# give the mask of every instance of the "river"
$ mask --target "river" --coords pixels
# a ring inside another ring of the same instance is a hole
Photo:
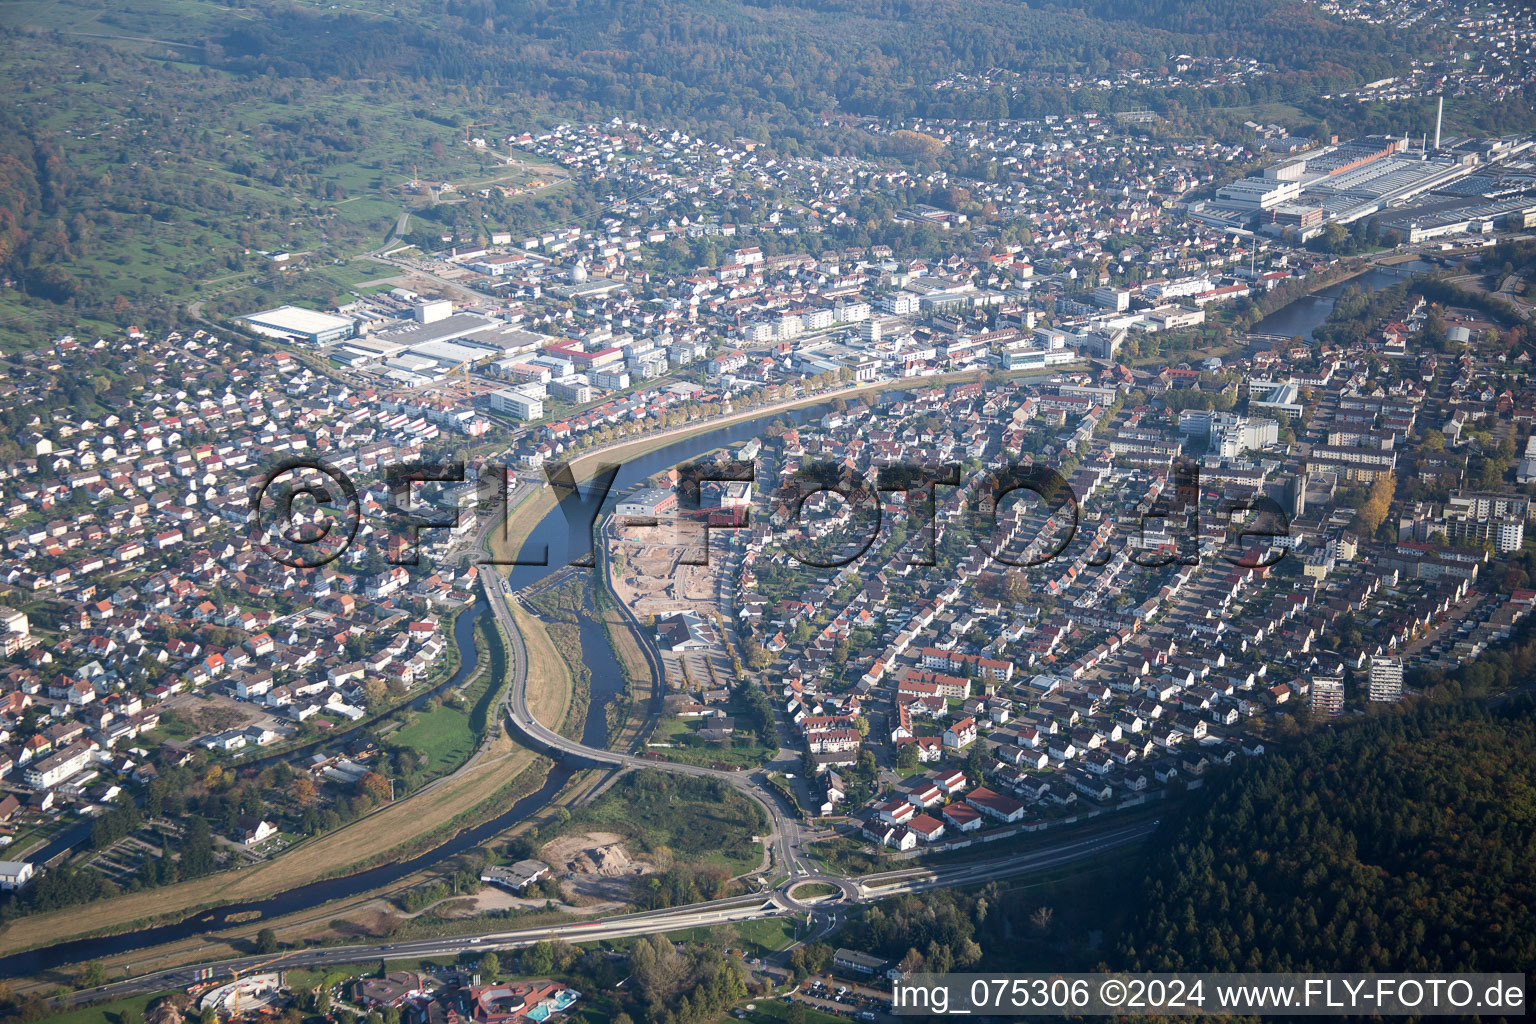
[[[148,927],[121,934],[75,940],[0,958],[0,977],[31,976],[60,964],[97,959],[155,945],[196,937],[229,926],[231,916],[257,914],[267,919],[307,910],[330,901],[356,896],[395,881],[483,843],[545,806],[574,774],[573,770],[557,764],[539,789],[519,799],[493,819],[461,832],[428,852],[352,874],[310,883],[267,898],[226,904],[176,923]],[[604,506],[609,509],[630,488],[658,472],[710,450],[755,438],[774,419],[801,425],[824,414],[826,407],[821,405],[749,419],[673,443],[622,464]],[[601,628],[589,618],[581,629],[582,656],[591,673],[591,697],[581,737],[585,745],[603,747],[607,741],[606,706],[625,689],[623,672]],[[548,544],[548,565],[505,566],[514,590],[537,583],[590,550],[583,542],[581,529],[573,529],[558,506],[541,518],[522,548],[525,553],[539,552]],[[453,634],[461,657],[458,671],[440,689],[458,685],[478,664],[473,635],[475,621],[488,610],[482,601],[458,617]],[[506,675],[503,651],[495,646],[491,670],[503,679]],[[10,927],[26,928],[25,918]]]
[[[421,710],[431,697],[442,694],[461,685],[477,665],[473,636],[476,624],[487,609],[482,601],[478,601],[455,618],[452,635],[460,655],[459,668],[449,677],[407,701],[409,707]],[[372,722],[353,727],[340,735],[328,735],[299,745],[261,754],[253,758],[243,759],[237,754],[234,764],[239,770],[258,769],[278,760],[293,761],[322,747],[335,747],[340,738],[358,729],[366,729]],[[55,836],[43,846],[28,853],[25,858],[36,864],[44,865],[89,839],[93,819],[85,819]],[[392,711],[380,717],[388,718]]]
[[[257,913],[263,918],[275,918],[367,892],[477,846],[545,806],[575,773],[557,764],[539,790],[521,798],[497,816],[420,855],[348,875],[310,883],[264,899],[227,904],[176,923],[154,926],[116,935],[76,940],[0,958],[0,977],[30,976],[58,964],[101,958],[141,948],[198,936],[229,926],[231,916]],[[603,507],[609,510],[628,490],[653,475],[704,452],[753,439],[774,419],[800,425],[822,416],[825,404],[753,418],[672,443],[622,463]],[[502,567],[514,591],[535,584],[590,551],[590,540],[582,535],[591,524],[590,513],[580,514],[573,524],[559,505],[541,518],[523,545],[520,557],[530,561],[548,547],[547,564]],[[1258,333],[1306,337],[1326,319],[1339,295],[1351,284],[1376,289],[1431,268],[1420,261],[1398,267],[1376,269],[1293,302],[1260,321],[1253,329]],[[588,619],[581,630],[582,656],[591,673],[591,697],[581,739],[590,747],[607,745],[607,704],[625,689],[624,674],[600,627]],[[482,600],[455,622],[454,638],[460,654],[460,666],[449,681],[412,701],[421,704],[430,694],[455,687],[476,667],[478,655],[473,642],[474,625],[486,611]],[[85,841],[90,823],[83,823],[49,844],[66,846]],[[280,755],[266,755],[243,766],[257,765],[275,757],[291,758],[299,752],[289,750]],[[492,670],[505,676],[499,647]],[[26,927],[24,920],[11,926]]]
[[[1356,286],[1372,290],[1384,288],[1415,274],[1428,272],[1436,268],[1420,259],[1396,266],[1375,268],[1347,281],[1340,282],[1294,301],[1259,321],[1252,329],[1254,333],[1311,339],[1313,330],[1327,319],[1340,295],[1349,287]]]
[[[766,426],[775,419],[800,426],[825,414],[826,405],[818,405],[749,419],[673,443],[622,462],[602,508],[609,510],[632,488],[651,476],[711,450],[759,437]],[[525,541],[519,553],[519,559],[534,560],[548,546],[547,565],[510,565],[500,567],[513,590],[519,590],[537,582],[577,558],[590,554],[592,541],[587,533],[593,524],[590,511],[574,511],[572,523],[559,508],[543,517]],[[597,483],[589,480],[582,488],[583,495]],[[886,391],[880,398],[887,401],[892,393]],[[914,381],[914,386],[921,386],[921,381]]]

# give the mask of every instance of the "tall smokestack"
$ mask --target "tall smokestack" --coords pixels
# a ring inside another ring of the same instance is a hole
[[[1438,99],[1437,109],[1436,130],[1436,152],[1441,148],[1441,132],[1444,102],[1443,96]]]

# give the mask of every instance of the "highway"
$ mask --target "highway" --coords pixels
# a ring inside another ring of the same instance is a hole
[[[510,678],[502,706],[511,730],[527,745],[565,763],[624,770],[645,768],[716,780],[732,786],[765,809],[771,832],[763,839],[772,857],[771,874],[787,876],[773,891],[618,917],[387,944],[356,944],[291,951],[275,961],[270,955],[239,957],[153,973],[74,993],[70,1002],[88,1003],[189,985],[206,969],[218,977],[259,966],[310,967],[372,960],[456,956],[469,952],[516,949],[557,937],[570,942],[595,942],[765,918],[805,914],[813,927],[821,916],[824,933],[841,918],[848,905],[947,887],[975,885],[1064,865],[1147,839],[1157,822],[1120,826],[1043,848],[957,864],[899,869],[853,879],[827,873],[805,854],[801,821],[778,793],[763,784],[763,771],[732,771],[652,759],[583,744],[563,736],[538,721],[528,705],[528,660],[523,638],[512,617],[504,579],[495,565],[481,564],[478,570],[499,630],[506,639]],[[827,883],[837,891],[821,897],[798,899],[791,892],[811,881]],[[487,524],[476,546],[495,526]]]
[[[537,720],[528,704],[528,662],[524,640],[511,613],[507,583],[498,566],[489,562],[477,565],[482,587],[508,651],[510,679],[503,701],[509,729],[520,741],[559,762],[623,770],[645,768],[719,780],[734,787],[763,808],[771,829],[762,840],[771,857],[770,872],[789,875],[789,883],[818,879],[843,888],[849,883],[839,877],[827,875],[803,852],[803,837],[797,811],[765,782],[766,770],[732,771],[650,758],[588,745],[564,736]],[[663,669],[643,634],[639,639],[653,675],[653,684],[659,693],[664,687]],[[482,526],[469,550],[483,550],[491,534],[505,525],[493,520]],[[636,631],[643,627],[630,616]],[[786,770],[798,771],[798,763]]]
[[[527,745],[557,760],[571,764],[624,769],[645,768],[717,780],[735,787],[763,808],[771,827],[765,842],[776,870],[798,881],[823,880],[841,887],[845,880],[823,873],[803,852],[800,825],[793,810],[784,804],[781,797],[762,782],[763,771],[739,772],[661,760],[586,745],[561,735],[537,720],[529,708],[527,694],[527,657],[523,639],[511,614],[502,577],[495,565],[480,565],[479,570],[497,625],[508,644],[511,678],[506,701],[507,718],[514,734]]]
[[[645,768],[714,780],[733,787],[764,808],[770,831],[763,839],[771,860],[769,875],[784,877],[772,891],[618,917],[387,944],[357,944],[291,951],[275,961],[268,954],[235,958],[158,972],[74,993],[71,1002],[84,1003],[190,985],[199,970],[211,970],[216,977],[266,964],[287,968],[358,962],[367,960],[454,956],[473,951],[511,950],[556,937],[572,942],[602,941],[764,918],[805,914],[814,927],[819,916],[828,927],[852,904],[948,887],[974,885],[1061,866],[1147,839],[1157,822],[1119,826],[1042,848],[957,864],[902,869],[853,878],[827,873],[805,853],[803,828],[794,809],[765,782],[765,770],[733,771],[654,759],[583,744],[549,728],[533,715],[528,704],[528,659],[523,637],[512,616],[504,578],[495,565],[481,564],[478,571],[499,630],[506,641],[510,679],[503,698],[503,713],[512,732],[525,744],[565,764],[624,770]],[[798,899],[791,892],[813,881],[828,884],[837,891],[821,897]],[[478,546],[498,524],[487,524],[477,541]]]
[[[359,944],[296,950],[278,958],[270,954],[257,954],[153,973],[75,993],[70,1001],[79,1004],[192,985],[201,970],[212,970],[215,978],[263,965],[286,970],[373,960],[453,956],[468,952],[516,949],[557,937],[573,942],[593,942],[782,915],[791,913],[765,896],[752,896],[626,916],[614,919],[578,922],[565,925],[383,944]]]
[[[259,966],[287,969],[387,959],[396,960],[513,950],[556,937],[572,943],[594,942],[812,912],[826,907],[835,918],[848,902],[864,902],[947,887],[985,884],[989,881],[1061,866],[1146,839],[1155,829],[1156,822],[1124,826],[1049,848],[937,868],[915,868],[872,874],[856,879],[836,879],[842,892],[811,902],[792,900],[783,890],[790,884],[803,884],[805,877],[769,893],[736,897],[605,919],[386,944],[359,944],[296,950],[275,959],[271,954],[258,954],[154,973],[74,993],[70,1000],[77,1004],[117,999],[136,994],[188,986],[197,981],[197,970],[211,970],[214,978]]]

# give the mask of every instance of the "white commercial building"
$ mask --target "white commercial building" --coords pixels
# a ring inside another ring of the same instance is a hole
[[[1300,196],[1302,182],[1295,180],[1288,180],[1259,177],[1249,177],[1219,188],[1216,199],[1225,206],[1248,211],[1265,210],[1293,202]]]
[[[541,399],[514,389],[502,389],[490,393],[488,400],[492,411],[527,421],[541,418],[543,414],[543,404]]]
[[[629,373],[623,370],[605,369],[600,370],[594,369],[588,375],[591,384],[597,387],[614,391],[626,389],[630,386],[631,378]]]
[[[1131,294],[1128,290],[1111,287],[1100,287],[1093,293],[1093,298],[1096,305],[1116,311],[1126,311],[1129,307]]]
[[[35,789],[43,790],[50,789],[72,776],[87,766],[91,757],[90,744],[80,743],[55,753],[28,767],[25,776],[26,784]]]
[[[453,314],[453,303],[449,300],[430,300],[417,303],[413,306],[413,317],[416,322],[424,324],[436,322],[446,319]]]
[[[352,337],[356,325],[351,319],[292,306],[282,306],[242,317],[255,331],[266,336],[281,339],[307,342],[314,345],[322,345]]]
[[[26,861],[0,861],[0,891],[14,891],[23,887],[35,875],[35,869],[33,863]]]

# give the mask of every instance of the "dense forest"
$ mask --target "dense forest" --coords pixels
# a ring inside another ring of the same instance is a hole
[[[41,15],[25,4],[0,13],[1,81],[11,101],[0,115],[0,345],[8,329],[136,322],[157,329],[183,321],[193,299],[211,299],[214,316],[283,297],[329,304],[375,268],[326,269],[383,243],[405,199],[399,186],[418,173],[461,181],[488,178],[494,169],[460,144],[463,125],[491,122],[505,129],[621,115],[701,132],[711,139],[751,136],[781,153],[903,159],[889,138],[859,130],[859,117],[1009,117],[1151,108],[1169,119],[1150,131],[1242,138],[1254,105],[1275,105],[1304,131],[1396,131],[1428,123],[1427,99],[1382,106],[1325,97],[1404,70],[1411,55],[1443,51],[1438,28],[1338,23],[1296,0],[1097,0],[1024,4],[1008,0],[590,0],[411,0],[378,10],[224,0],[166,7],[109,0],[57,0]],[[416,225],[419,243],[467,223],[519,230],[588,219],[605,204],[605,189],[580,183],[533,197],[495,198],[439,208]],[[1110,81],[1127,71],[1157,80],[1171,54],[1259,61],[1268,72],[1232,74],[1212,88]],[[912,225],[890,225],[888,204],[916,196],[852,199],[857,229],[837,243],[942,246]],[[1531,104],[1459,99],[1447,126],[1509,132],[1536,123]],[[304,268],[278,268],[261,257],[268,250],[307,253]],[[946,169],[985,176],[997,170],[945,154]],[[660,253],[659,268],[680,267],[701,253]],[[955,87],[955,75],[995,74],[998,83]]]
[[[837,110],[861,114],[996,117],[1061,112],[1062,95],[938,94],[929,87],[947,75],[990,68],[1100,75],[1121,68],[1160,64],[1170,52],[1279,61],[1287,74],[1267,87],[1274,95],[1243,94],[1241,102],[1310,95],[1356,81],[1356,74],[1389,74],[1396,62],[1392,37],[1374,28],[1327,24],[1313,9],[1297,3],[1128,3],[1121,0],[1039,6],[996,0],[795,0],[777,3],[613,0],[576,4],[547,0],[449,0],[442,8],[453,45],[432,47],[414,66],[433,76],[465,81],[485,72],[491,52],[512,58],[492,73],[514,77],[534,95],[592,101],[642,114],[694,115],[705,110],[728,119]]]
[[[1523,971],[1536,959],[1536,926],[1530,914],[1536,886],[1536,702],[1526,693],[1491,711],[1475,701],[1423,703],[1407,711],[1311,733],[1288,749],[1247,761],[1214,778],[1164,818],[1159,832],[1135,855],[1144,867],[1091,862],[1046,879],[996,883],[971,891],[945,890],[883,901],[862,911],[836,941],[877,953],[911,970],[1010,971],[1064,970],[1201,971]]]
[[[1521,971],[1536,961],[1536,925],[1530,915],[1536,884],[1536,705],[1527,697],[1493,712],[1471,703],[1421,707],[1413,712],[1314,736],[1296,750],[1255,763],[1201,795],[1175,825],[1147,876],[1143,905],[1128,931],[1121,955],[1125,963],[1149,970]]]

